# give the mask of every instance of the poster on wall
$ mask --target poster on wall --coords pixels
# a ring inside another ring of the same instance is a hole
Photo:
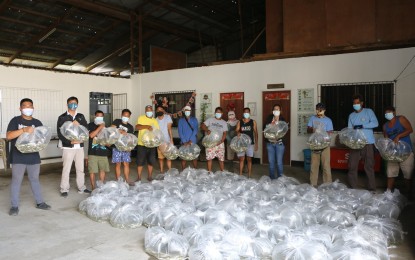
[[[303,136],[307,135],[307,125],[310,118],[315,113],[301,113],[303,114],[298,114],[298,130],[297,132],[298,136]]]
[[[204,122],[207,118],[212,117],[212,93],[201,93],[200,96],[201,96],[200,105],[200,115],[201,122]]]
[[[312,112],[315,110],[314,107],[314,89],[312,88],[308,88],[310,89],[299,89],[298,92],[298,112]]]

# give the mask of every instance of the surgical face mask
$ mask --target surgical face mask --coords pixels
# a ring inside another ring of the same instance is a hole
[[[392,120],[394,118],[394,114],[390,112],[389,113],[385,113],[385,118],[388,120]]]
[[[215,117],[218,119],[222,117],[222,113],[215,113]]]
[[[101,117],[95,117],[94,123],[97,125],[101,124],[105,121],[103,119],[105,118]]]
[[[22,111],[23,115],[28,116],[32,116],[33,112],[34,109],[32,108],[26,108],[22,109]]]
[[[70,103],[69,105],[68,103],[68,108],[71,110],[76,110],[76,109],[78,106],[78,104],[74,103]]]
[[[359,111],[361,109],[361,105],[359,104],[353,104],[353,106],[354,110]]]
[[[243,113],[243,117],[246,119],[250,118],[250,113]]]
[[[156,111],[156,116],[159,117],[164,115],[164,113],[160,111],[158,111],[157,113]]]
[[[122,117],[122,122],[127,123],[129,121],[129,117]]]
[[[145,113],[147,117],[151,118],[153,116],[153,112],[152,111],[148,111]]]
[[[191,115],[191,111],[185,111],[184,113],[186,117],[189,117]]]
[[[281,112],[282,111],[276,110],[274,110],[273,113],[274,116],[279,116]]]

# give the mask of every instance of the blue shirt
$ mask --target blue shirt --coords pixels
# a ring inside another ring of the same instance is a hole
[[[182,144],[187,142],[190,141],[194,144],[198,143],[197,142],[197,135],[199,127],[198,124],[198,120],[194,117],[189,117],[188,121],[189,123],[186,122],[186,117],[181,117],[178,123],[178,131],[180,139]],[[191,127],[189,125],[190,123]]]
[[[353,112],[349,115],[348,124],[348,128],[352,128],[355,126],[360,125],[364,126],[362,130],[368,142],[368,144],[374,144],[375,140],[373,132],[373,128],[379,127],[378,126],[378,121],[372,109],[367,108],[363,108],[359,113],[355,112]]]
[[[318,116],[314,115],[309,119],[309,121],[307,126],[310,127],[315,127],[315,122],[319,122],[323,124],[324,124],[325,128],[324,130],[328,132],[329,131],[333,131],[333,127],[332,120],[329,118],[325,116],[320,118]]]
[[[407,130],[403,127],[403,126],[400,121],[400,117],[398,116],[396,116],[395,124],[391,127],[389,127],[389,122],[388,122],[384,124],[385,130],[385,132],[388,137],[389,138],[393,140],[396,136]],[[408,135],[401,138],[399,139],[409,144],[411,148],[411,150],[413,149],[411,140],[409,135]]]

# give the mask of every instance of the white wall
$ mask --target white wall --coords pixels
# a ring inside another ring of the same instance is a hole
[[[0,87],[6,87],[36,89],[45,89],[62,90],[62,108],[56,112],[56,118],[66,110],[66,99],[71,96],[76,96],[79,101],[79,106],[78,111],[84,114],[89,122],[89,92],[124,93],[131,94],[131,85],[132,81],[129,79],[116,78],[88,75],[83,74],[61,73],[41,70],[11,67],[0,66]],[[56,142],[51,142],[47,149],[41,152],[41,157],[61,156],[61,151],[56,146]],[[128,105],[134,102],[132,95],[128,95]],[[18,108],[20,104],[16,104],[16,114],[19,114]],[[4,165],[0,161],[0,169]],[[36,107],[36,100],[33,100],[35,104]]]
[[[197,93],[212,92],[213,106],[219,106],[219,93],[245,91],[245,102],[257,102],[257,114],[256,119],[259,126],[262,126],[262,102],[262,91],[267,91],[266,86],[271,83],[285,83],[285,90],[291,90],[292,95],[291,104],[291,127],[292,131],[291,140],[291,160],[303,160],[302,150],[306,147],[306,137],[298,137],[295,133],[297,129],[297,102],[296,89],[315,88],[315,103],[318,99],[317,84],[358,82],[393,81],[415,54],[415,48],[402,49],[345,54],[285,59],[253,62],[186,69],[149,73],[132,76],[132,96],[139,97],[139,101],[132,106],[135,116],[142,113],[144,105],[151,102],[150,97],[153,92],[197,89]],[[415,98],[415,73],[415,65],[411,64],[397,83],[397,95],[396,100],[397,112],[406,116],[415,127],[415,108],[414,104]],[[199,102],[200,96],[197,96],[196,102]],[[260,157],[259,152],[254,157]]]

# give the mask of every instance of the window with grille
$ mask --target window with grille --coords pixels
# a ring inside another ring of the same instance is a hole
[[[332,119],[335,131],[339,131],[348,126],[348,116],[354,111],[352,106],[354,101],[352,99],[355,94],[360,94],[363,98],[365,108],[369,108],[373,110],[379,122],[379,126],[373,130],[377,132],[382,132],[382,125],[387,121],[384,117],[384,109],[388,106],[395,106],[395,87],[394,82],[367,82],[365,83],[354,83],[332,84],[325,84],[319,85],[320,91],[320,101],[326,105],[326,115]]]

